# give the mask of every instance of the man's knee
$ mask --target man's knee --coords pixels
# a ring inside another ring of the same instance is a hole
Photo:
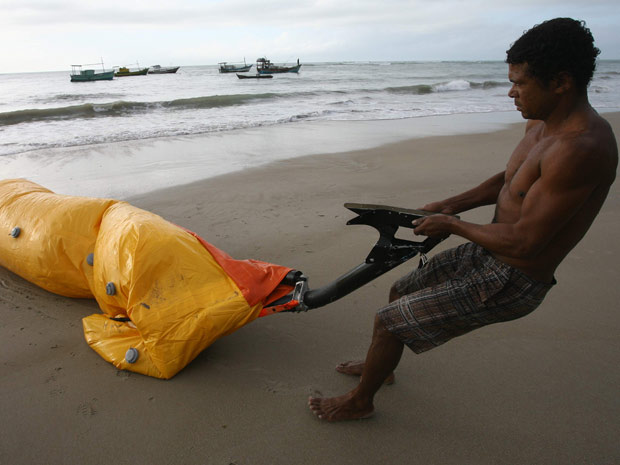
[[[384,325],[380,318],[379,313],[377,313],[374,320],[373,331],[375,335],[378,333],[383,333],[387,332],[387,330]]]
[[[396,287],[396,284],[393,284],[390,290],[389,295],[389,302],[391,303],[398,299],[402,296]]]
[[[402,343],[397,336],[392,333],[385,325],[378,313],[375,316],[373,331],[373,341],[376,343]]]

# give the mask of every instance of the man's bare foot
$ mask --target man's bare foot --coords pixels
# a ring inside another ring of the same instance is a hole
[[[330,398],[317,398],[309,397],[308,401],[308,405],[311,411],[320,419],[332,422],[350,420],[359,420],[372,417],[374,413],[374,408],[372,404],[365,406],[358,406],[352,399],[351,392],[342,396]]]
[[[345,374],[357,376],[361,376],[363,371],[365,361],[349,361],[340,364],[336,366],[336,371]],[[390,385],[395,382],[395,377],[394,373],[391,373],[384,382],[384,384]]]

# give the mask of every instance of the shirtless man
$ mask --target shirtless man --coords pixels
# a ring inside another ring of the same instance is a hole
[[[527,121],[525,135],[512,154],[504,171],[463,194],[426,205],[421,209],[438,213],[413,222],[415,235],[436,236],[459,235],[470,242],[436,255],[423,267],[398,280],[390,290],[390,304],[379,311],[375,319],[372,341],[365,362],[347,362],[336,367],[341,372],[361,376],[359,385],[347,394],[332,398],[309,398],[309,408],[320,419],[334,421],[366,418],[372,415],[374,395],[384,382],[391,383],[405,344],[418,354],[484,325],[511,320],[528,314],[541,303],[546,293],[555,283],[554,272],[564,258],[586,233],[601,208],[615,177],[618,159],[615,137],[609,125],[589,104],[587,90],[599,51],[594,45],[592,35],[582,22],[566,18],[557,18],[538,25],[525,33],[507,52],[508,76],[512,86],[508,94]],[[481,206],[497,204],[491,224],[474,224],[449,216]]]

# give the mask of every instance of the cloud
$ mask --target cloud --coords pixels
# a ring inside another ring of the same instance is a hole
[[[154,60],[184,64],[209,64],[246,57],[251,60],[264,54],[275,60],[299,56],[304,61],[377,60],[434,60],[503,59],[505,51],[523,31],[544,20],[558,16],[570,16],[586,20],[603,52],[602,58],[619,58],[620,40],[616,31],[620,16],[616,1],[594,0],[524,0],[520,1],[474,0],[304,0],[300,1],[280,0],[132,0],[82,1],[72,0],[0,0],[0,39],[4,45],[0,50],[0,61],[1,71],[47,69],[66,69],[69,63],[94,60],[101,56],[116,63]]]

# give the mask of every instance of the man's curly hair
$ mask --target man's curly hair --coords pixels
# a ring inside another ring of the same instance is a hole
[[[580,21],[569,18],[555,18],[537,25],[524,33],[507,51],[506,63],[517,64],[527,63],[527,68],[530,75],[538,79],[546,85],[561,72],[566,72],[572,75],[578,88],[583,88],[587,87],[593,75],[600,50],[594,46],[594,40],[590,31],[586,26],[584,21]]]

